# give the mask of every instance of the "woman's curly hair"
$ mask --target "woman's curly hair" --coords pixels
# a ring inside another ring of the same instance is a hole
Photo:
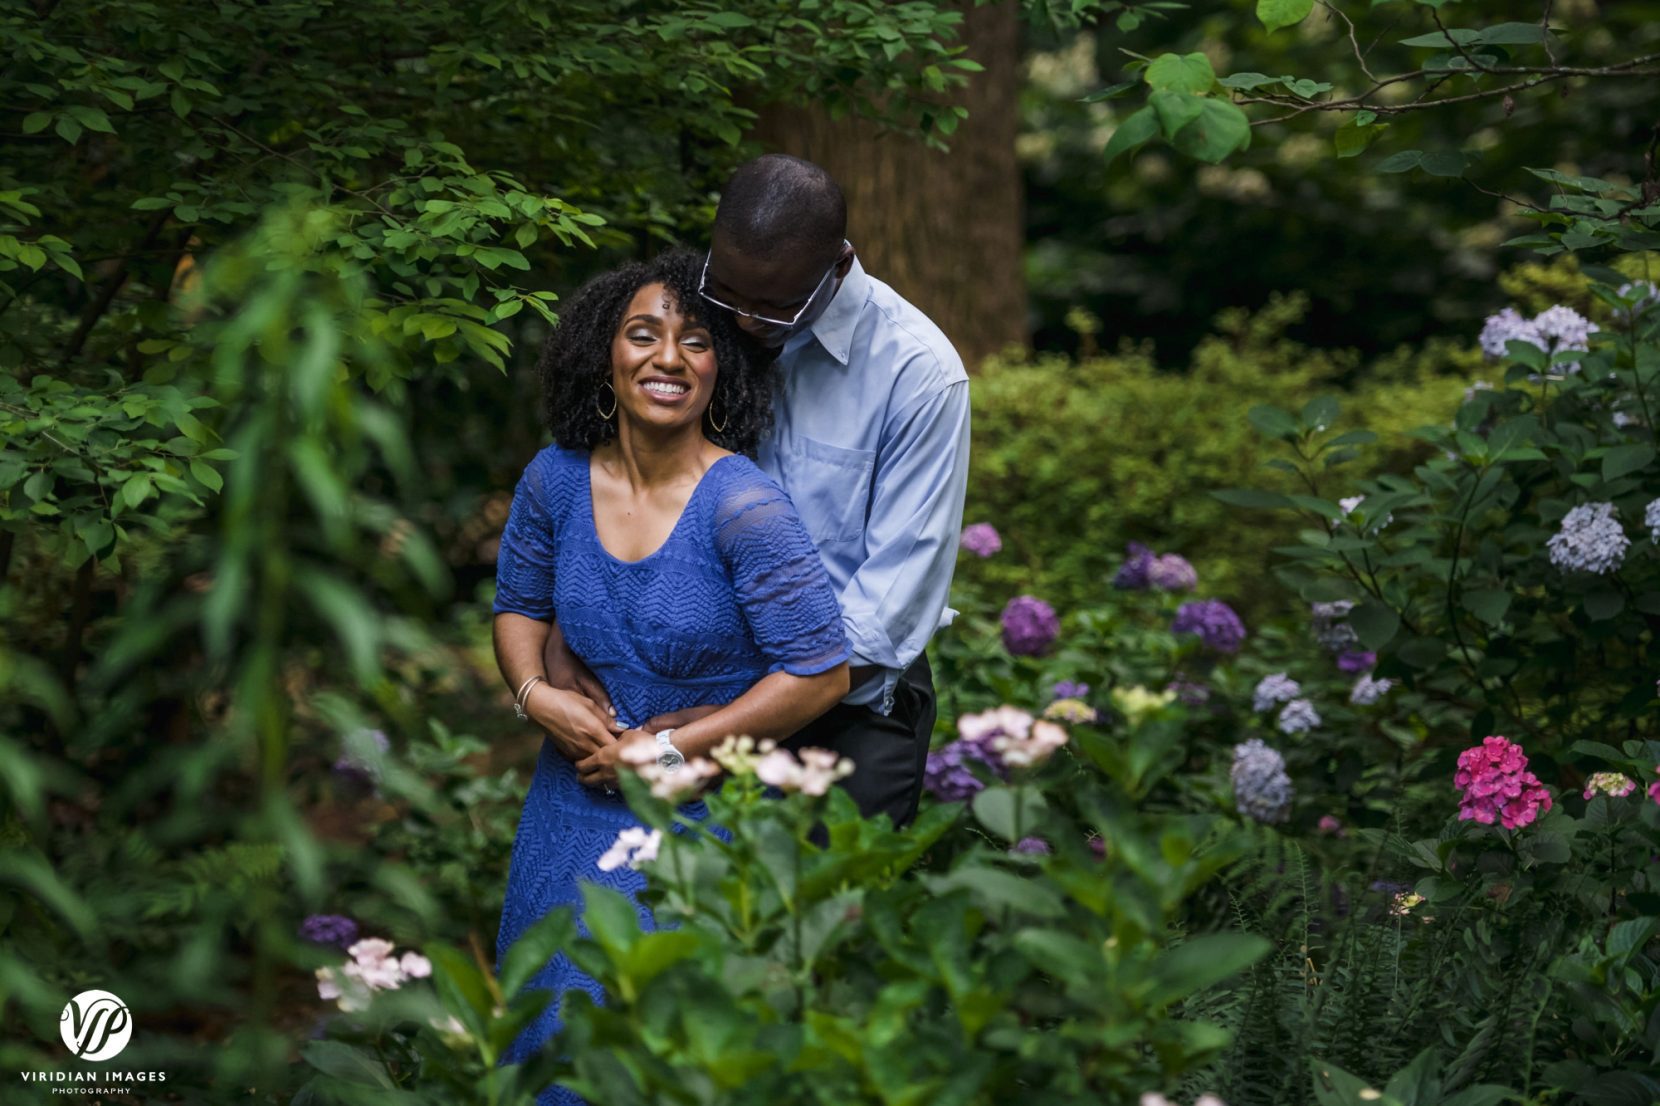
[[[681,313],[705,326],[711,335],[718,372],[709,410],[717,414],[724,428],[717,432],[708,416],[703,421],[703,432],[710,441],[730,451],[751,454],[772,421],[771,359],[766,350],[743,333],[729,313],[704,302],[698,290],[702,264],[701,254],[675,249],[645,263],[630,263],[601,275],[582,287],[561,313],[560,322],[543,345],[537,366],[543,392],[543,421],[561,448],[591,451],[615,435],[615,420],[601,418],[601,387],[612,375],[611,348],[625,310],[641,287],[661,282],[676,302]]]

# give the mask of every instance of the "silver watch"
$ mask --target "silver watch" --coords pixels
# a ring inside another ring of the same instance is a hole
[[[666,772],[674,772],[681,768],[685,762],[683,754],[675,747],[670,739],[675,731],[672,727],[659,731],[656,735],[659,751],[659,757],[658,762],[661,769]]]

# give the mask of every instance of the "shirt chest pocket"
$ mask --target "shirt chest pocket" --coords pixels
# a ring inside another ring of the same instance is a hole
[[[818,544],[851,542],[862,538],[876,454],[872,451],[833,446],[801,435],[785,472],[787,490],[811,538]]]

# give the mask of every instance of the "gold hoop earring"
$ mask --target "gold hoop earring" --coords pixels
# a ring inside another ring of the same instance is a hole
[[[615,415],[617,407],[617,397],[614,388],[608,380],[602,382],[602,386],[612,390],[613,396],[613,400],[610,412],[606,412],[600,408],[600,401],[596,391],[594,404],[596,411],[602,419],[608,422]]]
[[[723,420],[718,425],[713,418],[714,403],[713,398],[705,413],[711,428],[717,434],[722,433],[726,430],[727,420]]]

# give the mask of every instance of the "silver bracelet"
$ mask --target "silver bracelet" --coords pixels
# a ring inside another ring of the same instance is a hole
[[[519,722],[529,721],[525,708],[529,692],[537,682],[546,682],[545,677],[538,675],[533,675],[522,684],[515,698],[514,710]]]

